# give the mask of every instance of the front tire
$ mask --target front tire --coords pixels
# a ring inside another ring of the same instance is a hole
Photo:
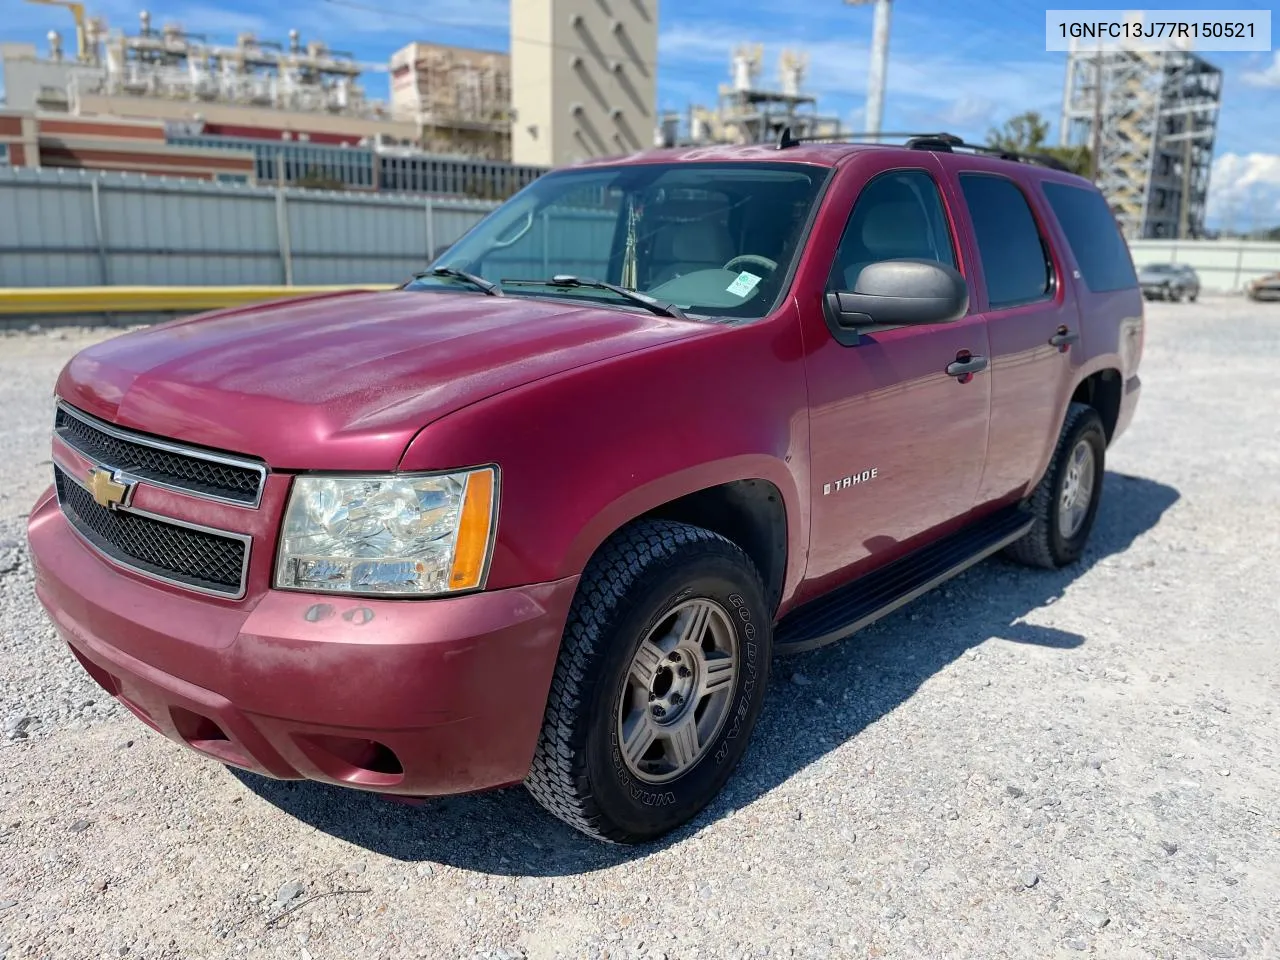
[[[658,837],[692,819],[717,795],[743,755],[763,702],[772,651],[772,625],[758,571],[742,550],[722,536],[695,526],[665,521],[641,521],[621,530],[602,546],[585,570],[568,619],[543,726],[526,787],[549,812],[591,837],[619,843],[638,843]]]
[[[1101,497],[1105,472],[1106,435],[1100,416],[1094,408],[1084,404],[1071,403],[1053,457],[1029,504],[1034,520],[1032,528],[1023,537],[1006,548],[1006,554],[1016,561],[1030,566],[1053,569],[1075,562],[1083,552],[1093,525]]]

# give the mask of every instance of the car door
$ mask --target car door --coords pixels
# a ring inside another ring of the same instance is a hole
[[[975,271],[972,296],[984,318],[990,345],[991,417],[986,463],[976,497],[979,507],[1020,499],[1038,482],[1048,463],[1057,440],[1081,350],[1072,347],[1079,342],[1080,319],[1074,291],[1064,274],[1046,228],[1047,216],[1037,195],[1012,174],[999,169],[1008,161],[984,161],[959,156],[946,158],[946,187],[974,245],[972,255],[980,269]]]
[[[981,371],[964,374],[954,368],[958,358],[984,358],[988,351],[984,319],[977,312],[950,323],[880,329],[852,338],[832,324],[815,299],[805,327],[810,397],[811,475],[811,536],[806,594],[815,595],[899,556],[943,528],[956,525],[973,506],[987,447],[990,377]],[[851,290],[865,264],[889,259],[925,258],[965,269],[936,179],[940,169],[931,154],[923,155],[918,166],[903,167],[868,152],[843,171],[844,183],[834,185],[836,197],[849,196],[849,213],[828,273],[827,290]]]

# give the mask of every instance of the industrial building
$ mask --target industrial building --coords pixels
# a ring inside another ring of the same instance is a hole
[[[38,140],[36,134],[35,118],[28,114],[0,109],[0,166],[39,166]]]
[[[525,185],[549,167],[584,158],[641,149],[651,144],[655,121],[658,0],[528,0],[512,5],[511,54],[424,42],[409,43],[393,54],[387,67],[365,64],[317,39],[305,40],[293,29],[284,44],[245,33],[224,44],[170,22],[159,26],[142,10],[135,33],[112,29],[74,0],[30,0],[67,8],[75,20],[75,43],[64,46],[61,34],[51,30],[45,55],[30,44],[0,44],[7,108],[32,116],[27,127],[53,117],[118,118],[162,125],[168,148],[187,152],[188,160],[218,149],[252,157],[252,177],[260,182],[501,197]],[[370,69],[389,72],[390,102],[368,98],[360,78]],[[42,163],[34,141],[29,150],[14,133],[5,153]],[[133,158],[121,161],[131,169],[144,169]]]
[[[0,44],[7,102],[14,130],[0,135],[4,162],[37,165],[68,165],[220,178],[215,169],[234,161],[235,174],[256,182],[361,190],[389,190],[492,198],[505,197],[546,171],[542,166],[510,164],[510,59],[502,54],[429,44],[410,44],[392,56],[391,105],[366,97],[360,78],[370,67],[318,40],[306,42],[292,30],[285,45],[244,33],[225,46],[170,22],[156,28],[148,11],[141,12],[135,35],[109,29],[103,21],[86,16],[80,3],[54,3],[73,8],[76,42],[65,47],[58,31],[50,31],[47,54],[28,44]],[[109,157],[85,147],[74,156],[61,156],[52,142],[42,151],[40,131],[60,120],[112,122],[115,139],[123,134],[129,154]]]
[[[1098,186],[1109,201],[1127,239],[1195,238],[1203,236],[1210,173],[1222,88],[1222,72],[1185,46],[1153,51],[1134,50],[1121,46],[1093,49],[1077,45],[1069,52],[1061,124],[1061,144],[1089,146],[1095,153]]]
[[[168,139],[162,122],[129,120],[107,117],[84,118],[65,115],[0,110],[0,162],[14,166],[47,167],[113,171],[240,183],[257,182],[253,152],[242,149],[205,148],[197,144],[175,145]]]
[[[137,34],[108,29],[106,23],[77,10],[75,55],[64,51],[60,33],[50,31],[48,55],[41,56],[31,44],[0,45],[8,108],[164,120],[201,120],[211,126],[226,126],[228,134],[259,129],[305,134],[320,141],[353,142],[380,134],[412,138],[413,125],[394,123],[385,104],[366,99],[358,79],[365,67],[320,41],[303,42],[297,31],[290,31],[288,46],[244,33],[231,45],[218,45],[171,22],[156,29],[147,10],[140,12]]]
[[[844,131],[839,117],[819,114],[816,98],[802,92],[808,65],[807,54],[783,49],[778,57],[779,83],[777,88],[764,87],[760,79],[764,50],[760,45],[738,47],[733,52],[731,62],[731,83],[720,85],[718,102],[715,108],[691,104],[685,117],[671,111],[663,115],[656,135],[659,146],[691,145],[709,143],[746,144],[776,141],[783,129],[789,128],[794,136],[839,138]]]
[[[427,152],[464,155],[495,160],[511,160],[511,58],[502,53],[428,43],[414,42],[393,53],[390,63],[390,100],[392,117],[415,126],[415,140]]]
[[[520,0],[511,4],[512,115],[511,119],[512,159],[519,164],[550,167],[589,157],[625,153],[650,147],[656,123],[656,97],[658,0]]]

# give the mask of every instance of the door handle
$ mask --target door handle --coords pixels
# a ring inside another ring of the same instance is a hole
[[[966,382],[971,376],[984,370],[988,367],[989,361],[986,356],[970,356],[950,362],[945,369],[947,374],[954,377],[961,378]]]
[[[1058,330],[1049,340],[1049,344],[1064,352],[1073,344],[1077,343],[1080,338],[1079,333],[1073,332],[1069,332],[1067,326],[1060,326]]]

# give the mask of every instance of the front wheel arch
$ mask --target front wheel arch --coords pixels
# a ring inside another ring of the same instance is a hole
[[[722,535],[746,552],[762,576],[771,612],[775,612],[781,600],[793,591],[803,574],[796,561],[804,557],[808,531],[801,527],[800,493],[790,472],[782,461],[760,456],[746,456],[698,466],[633,489],[601,511],[580,529],[560,563],[559,576],[577,576],[610,538],[630,524],[647,519],[670,520],[700,526]]]
[[[766,603],[771,613],[776,612],[783,591],[789,554],[787,513],[781,491],[769,480],[745,479],[698,490],[649,511],[639,519],[673,521],[701,527],[721,535],[744,551],[754,564],[762,579]]]

